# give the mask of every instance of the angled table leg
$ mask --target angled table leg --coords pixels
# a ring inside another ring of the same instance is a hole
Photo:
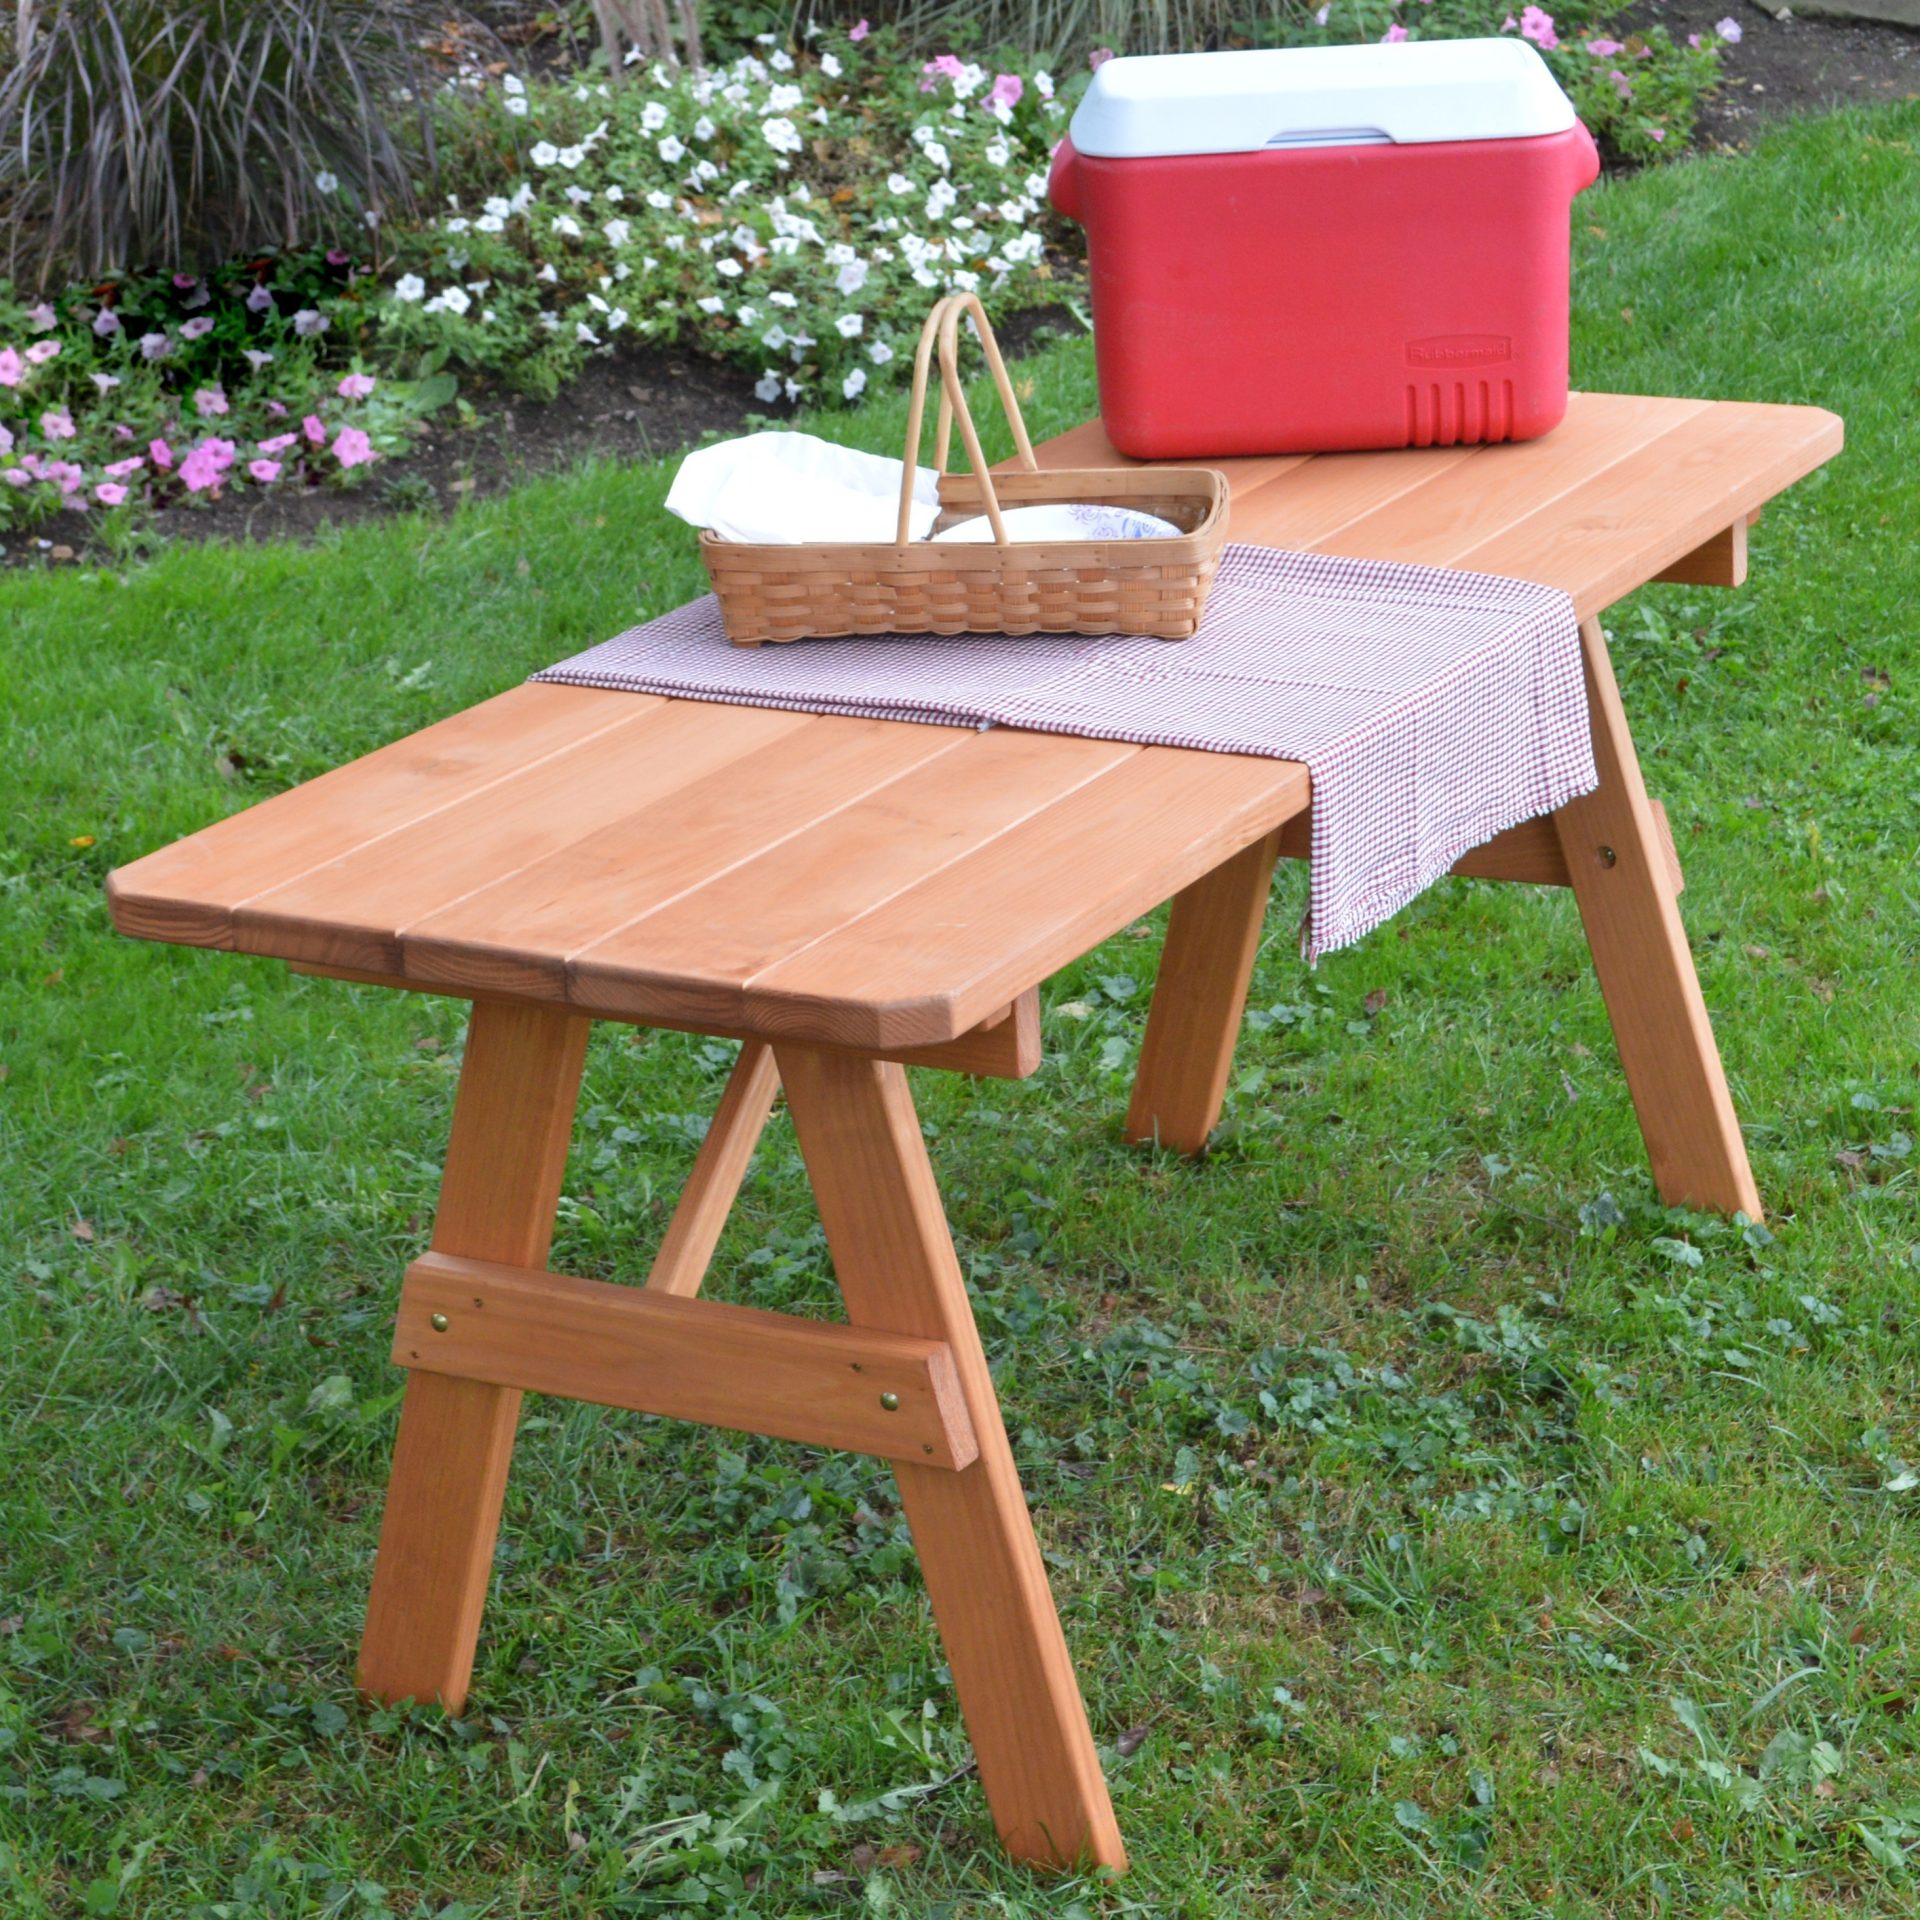
[[[779,1070],[852,1324],[949,1341],[980,1446],[980,1458],[960,1473],[898,1464],[898,1482],[997,1829],[1014,1857],[1047,1864],[1125,1866],[1125,1856],[1069,1654],[1053,1602],[903,1068],[861,1056],[779,1047]]]
[[[360,1690],[383,1701],[437,1701],[457,1713],[467,1695],[521,1397],[517,1390],[415,1370],[408,1377],[358,1668]],[[538,1267],[546,1261],[591,1022],[557,1011],[482,1002],[473,1008],[432,1242],[436,1251]]]
[[[1176,895],[1153,996],[1124,1133],[1131,1142],[1153,1142],[1188,1155],[1200,1153],[1218,1119],[1262,930],[1280,838],[1276,832],[1251,845]]]
[[[762,1041],[744,1042],[648,1276],[649,1288],[689,1298],[699,1292],[712,1256],[780,1087],[772,1049]]]
[[[1645,789],[1602,631],[1596,619],[1581,626],[1599,788],[1557,811],[1554,820],[1660,1195],[1667,1204],[1761,1217],[1761,1205],[1679,913],[1667,855]]]

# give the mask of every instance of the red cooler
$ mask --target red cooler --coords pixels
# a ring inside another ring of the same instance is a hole
[[[1109,59],[1096,73],[1052,164],[1050,198],[1087,230],[1102,418],[1116,448],[1141,459],[1482,443],[1539,436],[1563,418],[1568,385],[1570,203],[1598,174],[1596,147],[1535,49],[1514,38]]]

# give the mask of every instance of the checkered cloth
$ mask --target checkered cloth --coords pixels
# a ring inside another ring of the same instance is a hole
[[[1185,643],[1124,636],[902,636],[813,641],[746,649],[729,646],[710,595],[534,675],[537,680],[814,712],[942,723],[986,724],[1302,761],[1312,776],[1312,885],[1302,944],[1310,959],[1355,941],[1413,899],[1468,851],[1521,820],[1550,811],[1596,785],[1575,612],[1564,593],[1517,579],[1231,545],[1225,551],[1200,632]]]

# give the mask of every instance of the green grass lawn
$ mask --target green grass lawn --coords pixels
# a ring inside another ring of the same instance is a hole
[[[1656,590],[1609,616],[1650,784],[1669,804],[1690,883],[1683,903],[1771,1218],[1771,1232],[1663,1212],[1655,1201],[1570,898],[1449,881],[1368,942],[1305,972],[1290,939],[1304,876],[1282,881],[1221,1139],[1200,1165],[1140,1156],[1118,1134],[1158,933],[1138,926],[1050,987],[1045,1067],[1021,1086],[922,1077],[922,1109],[1136,1870],[1117,1885],[1035,1880],[998,1857],[887,1472],[878,1463],[530,1401],[469,1715],[366,1711],[349,1685],[399,1390],[386,1332],[401,1267],[424,1244],[462,1039],[457,1004],[294,978],[272,962],[126,943],[108,930],[107,868],[472,701],[702,584],[657,468],[597,469],[306,549],[176,548],[150,564],[0,581],[5,730],[0,1003],[0,1912],[9,1916],[1162,1915],[1911,1915],[1920,1847],[1920,1314],[1913,1106],[1920,1087],[1920,777],[1915,698],[1920,567],[1920,106],[1791,127],[1749,160],[1702,160],[1602,188],[1578,204],[1575,366],[1583,385],[1822,403],[1847,416],[1848,454],[1766,514],[1745,591]],[[554,1260],[577,1273],[639,1275],[730,1058],[722,1044],[605,1027],[596,1038]],[[765,1144],[715,1271],[724,1298],[826,1311],[832,1279],[785,1122]],[[1077,341],[1026,365],[1036,431],[1092,410],[1091,358]],[[901,416],[879,410],[847,431],[888,446]]]

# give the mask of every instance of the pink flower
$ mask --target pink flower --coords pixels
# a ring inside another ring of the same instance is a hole
[[[1605,37],[1586,42],[1586,50],[1596,58],[1611,58],[1624,51],[1624,44]]]
[[[217,491],[225,468],[203,444],[192,449],[180,465],[179,478],[189,492]]]
[[[347,265],[349,261],[349,254],[337,248],[327,250],[325,257],[327,264],[336,268]]]
[[[172,277],[172,283],[175,289],[183,292],[193,289],[197,284],[197,277],[191,274],[177,273]]]
[[[150,362],[169,356],[173,349],[173,342],[163,330],[142,335],[138,343],[142,358]]]
[[[1649,129],[1650,137],[1657,143],[1663,143],[1666,137],[1665,129],[1656,127]]]
[[[292,447],[296,442],[297,437],[292,431],[259,441],[258,451],[264,455],[277,455]]]
[[[234,441],[209,435],[196,444],[192,453],[205,455],[219,471],[223,472],[233,465],[238,448]]]
[[[76,436],[76,429],[69,410],[62,408],[46,410],[40,417],[40,425],[45,436],[50,439],[70,440]]]
[[[180,328],[181,338],[192,341],[211,331],[215,323],[211,316],[202,315],[183,323]]]
[[[343,427],[335,438],[331,451],[343,468],[351,468],[372,460],[377,457],[367,434],[359,428]]]
[[[1522,13],[1519,30],[1522,36],[1546,50],[1555,50],[1560,44],[1552,16],[1536,5],[1528,5]]]
[[[255,481],[265,484],[277,480],[281,472],[281,463],[270,459],[254,459],[248,464],[247,471]]]
[[[1109,60],[1115,57],[1112,48],[1098,48],[1091,51],[1088,57],[1089,70],[1096,71]]]
[[[26,350],[26,359],[36,365],[44,364],[58,355],[61,350],[60,342],[53,340],[43,340],[35,343]]]
[[[1609,71],[1607,78],[1615,87],[1623,101],[1632,99],[1634,92],[1633,84],[1618,68]]]
[[[1724,44],[1737,45],[1743,40],[1743,29],[1737,20],[1729,16],[1716,23],[1713,31]]]
[[[1687,36],[1687,45],[1691,48],[1697,50],[1702,46],[1701,36],[1697,33],[1692,33]]]
[[[26,317],[29,328],[35,332],[45,332],[51,330],[57,323],[57,315],[50,304],[43,302],[28,311]]]
[[[955,55],[947,53],[927,62],[923,67],[919,90],[924,93],[934,91],[940,79],[957,80],[965,71],[965,66]]]
[[[125,485],[113,482],[102,482],[95,487],[95,497],[105,506],[116,507],[124,503],[129,492]]]
[[[4,456],[12,452],[15,442],[13,433],[6,427],[4,423],[0,421],[0,456]]]
[[[196,390],[193,397],[196,410],[202,418],[224,415],[229,412],[229,403],[222,387],[216,386]]]
[[[375,378],[359,373],[351,373],[341,378],[336,390],[340,397],[351,401],[365,398],[376,388]]]
[[[17,388],[25,375],[26,364],[19,353],[12,346],[0,348],[0,387]]]
[[[1003,108],[1009,111],[1019,104],[1025,92],[1024,82],[1018,75],[1001,73],[997,76],[985,102],[989,109]]]
[[[326,440],[326,428],[319,418],[309,414],[302,422],[302,430],[310,443],[316,446],[324,445]]]
[[[1406,28],[1397,22],[1390,25],[1382,37],[1382,44],[1396,44],[1406,41],[1409,36]]]
[[[110,429],[115,440],[130,441],[135,437],[133,429],[125,423],[115,422]]]
[[[171,470],[174,463],[174,454],[167,441],[157,438],[150,441],[148,452],[156,467],[164,471]]]
[[[142,470],[145,463],[141,457],[134,456],[106,465],[103,470],[109,478],[123,480]]]
[[[268,400],[266,409],[269,415],[276,418],[281,418],[286,416],[288,410],[284,404],[276,400]]]
[[[864,40],[871,31],[869,21],[863,17],[849,32],[849,40],[856,43]]]

